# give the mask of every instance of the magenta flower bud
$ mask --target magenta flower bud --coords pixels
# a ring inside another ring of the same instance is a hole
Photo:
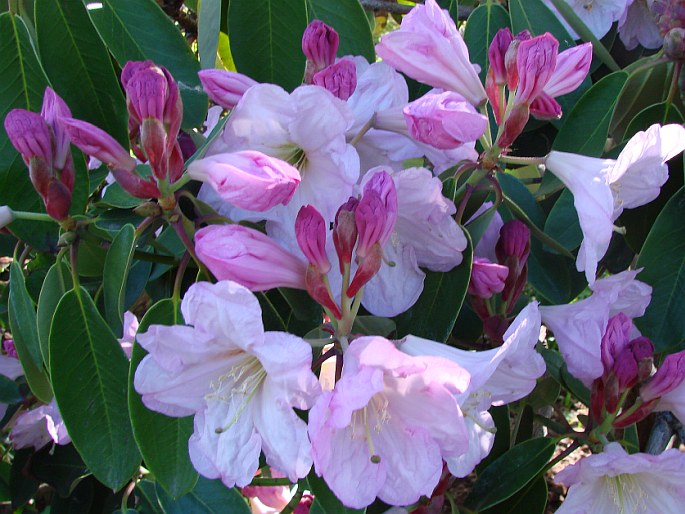
[[[544,88],[545,93],[554,98],[560,96],[570,93],[579,87],[589,72],[592,60],[592,43],[588,42],[563,51],[556,58],[556,63],[554,71]]]
[[[528,104],[520,104],[513,107],[509,113],[504,123],[504,128],[500,136],[497,141],[497,145],[502,149],[508,148],[522,132],[530,116],[530,110]]]
[[[518,79],[517,58],[518,48],[521,43],[532,38],[531,34],[526,29],[516,35],[505,52],[505,67],[507,74],[507,86],[512,93],[518,85]]]
[[[506,278],[510,270],[505,266],[493,263],[484,258],[475,257],[473,260],[471,277],[468,287],[468,293],[473,296],[486,299],[491,297],[496,293],[500,293],[504,288]]]
[[[124,148],[111,136],[103,130],[85,121],[72,118],[63,118],[62,121],[69,136],[73,144],[86,154],[96,158],[110,167],[116,169],[131,172],[135,170],[136,162]]]
[[[555,70],[559,43],[551,34],[546,33],[521,43],[518,48],[516,59],[516,66],[519,79],[514,101],[515,105],[529,105],[543,90]]]
[[[66,166],[68,157],[70,150],[70,140],[67,133],[61,122],[61,118],[66,117],[71,117],[71,111],[61,97],[51,88],[47,87],[44,93],[41,114],[52,131],[54,142],[53,166],[60,171]]]
[[[379,241],[380,245],[384,246],[389,239],[394,229],[397,220],[398,206],[397,194],[394,182],[391,176],[386,171],[377,171],[364,186],[364,195],[373,192],[378,194],[385,207],[387,215],[383,225]]]
[[[312,84],[325,88],[338,98],[345,101],[354,93],[357,84],[356,69],[354,62],[348,59],[341,59],[341,60],[315,73],[312,80]]]
[[[168,138],[170,142],[168,146],[171,146],[171,142],[175,142],[180,129],[183,117],[183,104],[177,84],[170,72],[164,67],[160,67],[167,81],[168,93],[164,108],[164,116],[163,120],[167,128]]]
[[[258,82],[245,75],[237,72],[215,69],[203,70],[198,73],[203,88],[211,100],[220,106],[225,109],[233,109],[237,104],[247,90],[251,87],[258,84]]]
[[[144,179],[130,171],[116,168],[109,168],[116,181],[120,184],[122,188],[134,197],[144,199],[155,198],[159,198],[161,194],[155,182],[151,179]]]
[[[193,161],[188,167],[188,174],[192,178],[209,184],[223,200],[244,209],[263,212],[279,204],[287,205],[294,194],[301,179],[298,170],[286,162],[255,151],[242,151],[231,153],[224,153]]]
[[[356,198],[351,197],[345,204],[341,205],[336,214],[333,231],[333,241],[339,261],[340,274],[344,273],[344,266],[351,264],[353,250],[357,240],[358,234],[355,218],[355,211],[359,202]]]
[[[128,61],[123,68],[121,74],[120,78],[121,82],[123,88],[126,89],[131,78],[140,71],[143,70],[155,67],[156,66],[154,62],[150,60],[146,60],[144,61]]]
[[[648,338],[641,336],[630,341],[629,345],[638,365],[638,381],[643,382],[652,375],[653,361],[654,347],[652,342]]]
[[[241,284],[253,291],[262,291],[274,288],[283,287],[306,289],[305,278],[307,266],[303,261],[284,249],[266,235],[253,229],[238,225],[213,225],[200,229],[195,236],[195,250],[199,258],[219,280],[232,280]]]
[[[339,37],[335,29],[320,20],[314,19],[306,28],[303,34],[302,41],[302,50],[307,59],[312,63],[314,72],[321,70],[334,63],[339,44]]]
[[[642,386],[640,392],[640,397],[646,402],[663,396],[677,387],[685,380],[685,350],[677,353],[667,355],[661,365],[656,372],[647,383]]]
[[[62,220],[68,217],[70,207],[72,200],[72,193],[64,184],[55,178],[52,178],[48,184],[47,192],[44,198],[47,213],[53,218],[57,220]]]
[[[559,119],[562,114],[561,106],[556,100],[543,91],[531,104],[529,110],[534,117],[541,120]]]
[[[353,298],[366,283],[377,274],[380,269],[383,259],[383,252],[380,244],[376,243],[369,248],[364,257],[360,262],[353,278],[347,290],[346,294],[348,298]]]
[[[161,180],[168,178],[169,165],[168,160],[168,140],[166,131],[162,120],[150,117],[146,117],[142,122],[140,129],[140,142],[155,177]]]
[[[142,122],[146,118],[152,118],[162,121],[164,116],[164,109],[168,91],[167,79],[161,69],[157,67],[150,67],[141,69],[130,77],[125,87],[129,112]]]
[[[440,94],[427,94],[404,107],[403,112],[411,137],[418,141],[442,150],[453,149],[458,147],[465,143],[478,140],[486,130],[487,124],[487,118],[481,114],[462,96],[457,93],[448,91]]]
[[[530,230],[526,224],[519,220],[512,220],[505,223],[500,230],[500,236],[496,246],[496,254],[499,262],[504,263],[509,256],[513,256],[517,257],[521,267],[525,264],[530,252]]]
[[[600,344],[601,360],[606,374],[614,367],[614,361],[619,354],[623,352],[624,349],[628,344],[632,330],[632,321],[622,312],[609,319],[603,336]]]
[[[613,368],[613,372],[617,378],[618,382],[618,386],[621,394],[626,390],[634,386],[638,380],[638,364],[632,352],[629,348],[625,348],[615,357]]]
[[[363,196],[359,203],[355,212],[355,220],[359,237],[356,253],[358,259],[364,259],[374,245],[379,244],[388,215],[386,207],[380,196],[375,192],[371,191]]]
[[[495,84],[500,85],[504,85],[507,81],[507,71],[505,63],[506,54],[509,47],[514,38],[511,31],[508,27],[499,30],[495,35],[488,49],[489,73],[491,73]]]
[[[4,127],[11,142],[15,148],[21,155],[27,167],[31,159],[35,157],[40,158],[46,165],[48,169],[52,167],[53,156],[51,135],[48,125],[41,115],[22,109],[14,109],[7,114],[4,123]]]
[[[325,274],[320,273],[311,263],[307,268],[305,276],[305,283],[307,292],[312,298],[331,312],[336,319],[342,319],[342,314],[340,309],[332,297],[329,288],[324,280]]]
[[[18,359],[18,355],[15,346],[14,341],[11,339],[7,339],[2,341],[2,348],[5,354],[11,357]]]
[[[326,241],[326,222],[320,213],[312,205],[307,205],[302,207],[298,213],[295,224],[295,232],[297,241],[300,248],[311,265],[315,268],[318,273],[325,275],[331,268],[330,262],[327,256],[325,247]]]
[[[186,138],[180,138],[174,142],[168,162],[168,172],[169,182],[173,184],[175,182],[183,175],[183,171],[186,158],[190,157],[195,152],[185,153],[196,147],[189,136]],[[181,135],[186,135],[182,131]]]

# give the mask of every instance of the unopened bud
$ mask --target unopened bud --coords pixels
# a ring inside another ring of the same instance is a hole
[[[626,390],[634,386],[638,380],[638,364],[630,348],[624,348],[616,357],[614,361],[613,372],[617,376],[618,386],[621,394]]]
[[[507,86],[512,93],[517,88],[519,79],[517,65],[517,56],[519,45],[524,41],[531,39],[531,35],[526,29],[516,35],[510,44],[505,53],[504,63],[507,74]]]
[[[354,62],[348,59],[341,59],[341,60],[315,73],[311,82],[318,86],[323,87],[329,91],[338,98],[345,101],[354,93],[357,84],[356,69]]]
[[[47,87],[44,94],[41,115],[52,130],[54,141],[53,167],[60,170],[65,167],[70,150],[70,140],[67,133],[61,122],[61,118],[66,117],[71,117],[71,111],[61,97],[51,88]]]
[[[326,224],[322,215],[312,205],[307,205],[302,207],[298,213],[295,224],[295,231],[298,244],[311,266],[315,268],[320,274],[326,275],[331,267],[325,248],[326,238]]]
[[[237,104],[247,90],[251,87],[258,84],[258,82],[247,76],[237,72],[215,69],[209,70],[201,70],[198,74],[204,90],[212,101],[225,109],[233,109]]]
[[[614,361],[618,355],[622,352],[629,342],[632,329],[632,321],[624,313],[620,312],[608,320],[606,328],[601,340],[600,347],[601,359],[605,373],[610,372],[614,366]]]
[[[680,61],[685,60],[685,28],[678,27],[670,30],[669,31],[664,38],[663,46],[664,52],[669,59],[676,61]]]
[[[355,218],[355,211],[359,202],[356,198],[351,197],[345,204],[341,205],[336,214],[335,219],[333,233],[333,241],[339,261],[340,274],[344,273],[344,266],[350,264],[352,259],[353,250],[357,240],[358,234]]]
[[[656,372],[646,384],[641,387],[640,394],[641,398],[645,401],[649,401],[660,397],[671,391],[680,385],[685,379],[685,350],[677,353],[667,355],[661,365]]]
[[[111,136],[103,130],[85,121],[69,118],[63,118],[62,120],[73,144],[86,154],[96,158],[110,167],[115,169],[124,170],[131,172],[135,170],[136,162],[124,148]]]
[[[330,26],[319,20],[313,20],[306,28],[303,34],[302,41],[302,50],[312,67],[313,74],[334,63],[339,43],[339,37],[337,32]]]
[[[650,377],[653,369],[653,359],[654,347],[651,341],[647,338],[642,336],[634,339],[629,343],[638,366],[638,381],[643,382]]]
[[[504,288],[506,278],[510,270],[505,266],[493,263],[484,258],[475,257],[473,260],[471,277],[468,287],[468,292],[470,295],[486,299],[491,297],[496,293],[500,293]]]
[[[4,121],[4,126],[11,143],[20,154],[28,167],[31,158],[37,157],[43,160],[48,168],[52,168],[52,142],[49,128],[45,120],[38,114],[22,109],[14,109],[8,113]]]
[[[126,84],[125,88],[129,110],[136,119],[142,121],[146,118],[154,118],[160,121],[163,121],[165,101],[168,93],[167,79],[157,66],[140,69],[130,77]]]
[[[517,49],[516,64],[518,76],[518,84],[515,95],[514,105],[529,104],[542,92],[544,87],[550,79],[555,69],[559,43],[551,34],[547,33],[522,42]]]
[[[71,206],[72,198],[72,194],[63,183],[54,178],[48,184],[47,194],[44,199],[47,213],[53,218],[57,220],[62,220],[68,217],[69,210]]]
[[[2,341],[2,348],[5,354],[11,357],[18,359],[18,356],[14,342],[15,341],[11,339],[7,339]]]
[[[500,230],[500,236],[496,246],[496,254],[499,262],[503,263],[507,257],[512,256],[517,257],[521,267],[527,261],[530,251],[530,230],[526,224],[519,220],[512,220],[505,223]]]
[[[376,243],[367,249],[364,257],[360,261],[352,281],[346,293],[349,298],[353,298],[366,283],[377,274],[383,261],[383,252],[380,244]]]
[[[305,283],[308,294],[318,303],[327,309],[338,319],[342,319],[342,314],[338,306],[333,299],[324,279],[325,275],[320,272],[320,271],[310,264],[307,268],[305,275]]]
[[[526,104],[520,104],[513,107],[504,122],[504,128],[499,138],[496,143],[500,148],[505,149],[509,147],[523,131],[530,116],[530,107]]]
[[[502,85],[506,83],[507,79],[507,68],[505,62],[506,54],[514,38],[511,31],[508,27],[499,30],[495,35],[488,49],[488,59],[494,83],[498,85]]]

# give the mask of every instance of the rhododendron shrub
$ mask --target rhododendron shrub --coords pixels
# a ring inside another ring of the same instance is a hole
[[[10,1],[0,14],[0,337],[1,510],[5,512],[342,514],[352,512],[680,513],[683,509],[685,393],[685,193],[683,189],[685,14],[681,0],[554,0],[378,2],[363,0],[43,1]]]

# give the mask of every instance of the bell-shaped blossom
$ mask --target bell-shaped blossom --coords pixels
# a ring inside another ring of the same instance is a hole
[[[401,340],[399,346],[400,350],[414,356],[426,355],[443,358],[457,363],[471,374],[471,379],[468,389],[459,397],[469,435],[469,450],[465,454],[445,459],[452,474],[459,477],[467,476],[483,458],[489,454],[495,439],[494,423],[488,411],[491,405],[503,405],[527,396],[534,388],[537,380],[545,371],[545,364],[542,357],[535,349],[539,337],[541,322],[537,303],[531,303],[522,310],[504,334],[504,343],[499,348],[483,351],[474,352],[462,350],[443,344],[410,335]]]
[[[14,447],[18,449],[32,447],[37,450],[51,442],[61,445],[69,444],[71,441],[56,404],[53,398],[49,404],[43,405],[22,413],[18,416],[12,428],[10,435],[10,439]]]
[[[324,392],[311,410],[309,416],[309,429],[316,473],[322,476],[336,496],[348,507],[361,508],[373,502],[376,497],[390,505],[407,505],[415,502],[423,495],[430,496],[440,479],[443,459],[463,454],[468,446],[466,427],[456,396],[468,387],[469,374],[457,364],[435,357],[412,357],[401,352],[389,341],[381,337],[369,336],[353,340],[345,354],[342,375],[332,392]]]
[[[233,280],[254,291],[262,291],[279,287],[287,287],[305,289],[306,264],[299,258],[284,249],[272,239],[257,230],[234,224],[232,225],[212,225],[198,230],[195,236],[195,251],[200,259],[219,280]]]
[[[484,258],[477,257],[473,259],[471,277],[468,288],[468,294],[486,299],[491,297],[495,294],[503,291],[506,278],[509,272],[507,267],[491,262]]]
[[[639,317],[643,315],[651,299],[651,287],[635,279],[638,270],[627,270],[611,277],[597,280],[591,287],[594,293],[587,298],[567,305],[545,306],[540,308],[543,322],[553,331],[558,345],[570,373],[589,387],[595,379],[601,377],[604,370],[601,353],[601,342],[606,330],[609,318],[621,312],[632,318]]]
[[[632,50],[636,48],[638,44],[647,49],[656,49],[662,46],[663,39],[655,20],[649,8],[647,0],[628,0],[628,6],[619,20],[618,31],[619,36],[627,50]]]
[[[440,8],[435,0],[426,0],[425,5],[417,4],[403,19],[400,29],[384,35],[376,48],[377,55],[385,62],[414,79],[432,86],[459,93],[476,107],[486,99],[486,94],[475,67],[471,64],[467,46],[447,11]]]
[[[311,347],[303,340],[285,332],[264,332],[258,299],[247,289],[234,282],[225,281],[214,284],[202,282],[191,285],[182,301],[181,310],[187,326],[151,325],[146,333],[138,335],[137,341],[150,353],[139,363],[133,384],[147,407],[171,416],[195,415],[194,432],[189,441],[190,458],[195,468],[204,476],[211,479],[220,478],[227,487],[244,486],[250,483],[259,466],[260,451],[264,453],[268,464],[282,471],[292,482],[307,475],[312,463],[311,450],[304,423],[291,408],[309,409],[320,389],[317,380],[311,369]]]
[[[563,0],[570,6],[580,19],[586,26],[598,39],[604,37],[609,31],[613,23],[618,20],[624,13],[630,0]],[[575,39],[579,38],[578,34],[573,30],[554,6],[551,0],[543,0],[547,7],[555,13],[570,35]]]
[[[240,208],[262,212],[280,204],[287,206],[301,180],[298,170],[286,162],[255,151],[239,151],[239,152],[215,154],[209,157],[193,161],[188,167],[188,175],[192,178],[210,185],[223,201],[229,202]]]
[[[628,454],[619,443],[614,442],[606,445],[603,452],[585,457],[576,463],[565,468],[556,475],[555,482],[570,486],[566,498],[556,513],[561,514],[599,513],[608,514],[639,513],[680,514],[685,500],[685,490],[682,486],[682,482],[685,478],[685,454],[677,449],[670,449],[658,455],[640,453]]]
[[[467,142],[477,141],[483,134],[487,126],[487,118],[481,114],[460,94],[448,91],[440,94],[428,94],[409,104],[402,110],[409,129],[409,134],[416,140],[440,149],[450,149],[455,148]]]
[[[226,109],[233,109],[237,104],[247,90],[251,87],[259,83],[255,80],[243,74],[237,72],[217,69],[211,69],[209,70],[201,70],[198,74],[204,90],[213,102]]]
[[[312,79],[313,84],[324,88],[329,91],[336,97],[342,100],[346,100],[353,94],[357,84],[356,67],[354,62],[349,59],[342,59],[333,64],[328,66],[314,75]]]

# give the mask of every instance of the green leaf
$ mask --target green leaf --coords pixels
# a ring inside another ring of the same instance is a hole
[[[677,123],[682,124],[684,120],[683,116],[675,105],[665,102],[661,102],[647,107],[638,113],[631,121],[622,139],[626,140],[630,138],[640,131],[644,130],[653,124],[657,123],[663,125],[671,123]]]
[[[51,325],[56,308],[60,300],[71,285],[70,272],[60,260],[50,268],[44,280],[39,299],[37,309],[37,329],[42,357],[46,367],[49,367],[49,338]]]
[[[142,203],[142,200],[134,197],[125,191],[120,185],[121,184],[115,182],[115,183],[108,185],[101,200],[97,202],[97,206],[114,207],[112,208],[128,209],[136,207]]]
[[[31,474],[36,478],[53,486],[62,497],[69,497],[81,478],[88,475],[88,470],[73,445],[50,445],[35,453],[31,460]]]
[[[388,318],[373,316],[357,316],[354,321],[352,329],[352,332],[367,335],[378,335],[387,337],[395,331],[396,331],[396,326],[393,320]]]
[[[581,244],[583,237],[574,203],[574,198],[570,190],[565,189],[555,203],[549,214],[545,223],[544,231],[570,251],[574,250]],[[549,250],[549,246],[544,249]]]
[[[637,263],[637,268],[644,268],[638,278],[652,287],[652,299],[644,316],[636,319],[635,323],[640,331],[652,340],[657,352],[666,351],[676,351],[685,349],[685,303],[682,298],[685,287],[685,223],[685,189],[680,189],[668,202],[658,217],[644,244]]]
[[[133,432],[148,469],[152,472],[158,482],[172,498],[177,498],[191,491],[196,483],[198,476],[190,461],[188,453],[188,441],[193,431],[193,417],[173,418],[148,410],[143,404],[140,396],[135,390],[133,383],[135,372],[140,362],[148,353],[136,343],[132,351],[129,378],[128,401]],[[171,299],[164,299],[153,306],[142,319],[138,332],[145,333],[151,324],[172,325],[182,322],[181,316]]]
[[[132,225],[126,224],[115,237],[106,255],[103,273],[103,291],[106,320],[116,335],[122,334],[124,304],[125,300],[126,284],[135,248],[135,229]]]
[[[18,356],[31,391],[41,400],[47,403],[52,399],[52,392],[48,378],[43,366],[37,330],[36,312],[26,289],[24,275],[16,261],[10,267],[9,321]]]
[[[139,466],[140,456],[132,432],[126,400],[128,363],[119,343],[109,327],[99,313],[91,298],[83,288],[66,293],[57,306],[50,335],[50,368],[56,400],[71,439],[91,472],[103,483],[115,491],[127,482]]]
[[[480,77],[484,82],[487,69],[488,58],[487,53],[489,46],[498,30],[506,27],[510,27],[510,20],[509,15],[506,10],[500,5],[489,2],[477,7],[470,15],[467,21],[464,35],[464,39],[468,47],[471,62],[479,64],[481,68]]]
[[[82,0],[61,0],[57,1],[37,2],[35,6],[36,32],[41,62],[55,91],[65,100],[75,118],[87,120],[106,131],[123,145],[128,145],[127,122],[128,118],[125,101],[106,48],[92,24],[86,8]]]
[[[229,489],[218,480],[209,480],[201,476],[192,491],[175,501],[166,494],[158,485],[156,490],[160,504],[166,514],[243,514],[250,514],[250,510],[245,499],[236,488]]]
[[[493,506],[509,498],[520,490],[545,468],[554,453],[556,442],[552,439],[542,437],[529,440],[515,446],[498,458],[480,474],[471,492],[466,501],[466,505],[475,510],[480,511]]]
[[[547,483],[544,477],[540,476],[533,480],[516,494],[503,502],[493,507],[482,512],[485,514],[544,514],[548,498],[548,490]]]
[[[467,231],[464,231],[468,242],[467,248],[463,252],[463,260],[461,264],[448,272],[438,272],[426,271],[423,291],[415,304],[407,311],[394,318],[397,328],[397,338],[410,334],[436,341],[445,342],[449,337],[464,300],[470,278],[473,253],[473,248]]]
[[[198,19],[198,49],[200,57],[201,69],[213,69],[216,62],[221,19],[221,0],[202,0],[199,10]]]
[[[154,0],[102,0],[102,7],[89,9],[88,12],[98,32],[112,54],[122,67],[130,60],[142,60],[149,59],[167,68],[177,82],[184,106],[183,128],[197,127],[204,121],[208,105],[207,97],[202,90],[198,75],[199,64],[185,39],[171,20],[167,17]]]
[[[307,0],[308,21],[318,19],[333,27],[339,33],[340,43],[338,51],[338,56],[351,55],[360,55],[364,57],[371,63],[376,62],[371,30],[364,10],[358,0],[337,0],[333,3],[329,0]]]
[[[317,476],[313,469],[307,477],[309,488],[315,498],[312,508],[317,507],[325,514],[360,514],[366,511],[364,509],[359,510],[345,507],[329,488],[325,482],[321,477]]]
[[[0,119],[4,120],[8,112],[15,108],[20,108],[37,112],[41,110],[43,92],[48,85],[48,80],[35,54],[29,34],[23,20],[7,12],[0,14],[0,74],[2,78],[0,85]],[[6,205],[18,210],[36,212],[45,212],[43,204],[30,182],[27,169],[21,157],[11,144],[2,124],[0,124],[0,205]],[[55,246],[57,239],[57,226],[51,223],[16,220],[11,225],[11,230],[20,239],[41,250],[48,250]]]
[[[18,386],[16,382],[3,375],[0,375],[0,403],[8,405],[22,401],[23,399]]]
[[[559,42],[559,51],[575,46],[575,42],[566,29],[559,20],[556,14],[551,11],[541,0],[510,0],[509,7],[512,31],[516,34],[524,30],[529,30],[533,36],[541,35],[546,32],[550,32]]]
[[[301,38],[307,23],[307,15],[306,0],[293,0],[286,2],[279,0],[231,0],[228,11],[228,23],[232,54],[238,71],[247,75],[260,82],[274,83],[288,90],[292,90],[302,82],[304,72],[305,58],[301,49]]]

